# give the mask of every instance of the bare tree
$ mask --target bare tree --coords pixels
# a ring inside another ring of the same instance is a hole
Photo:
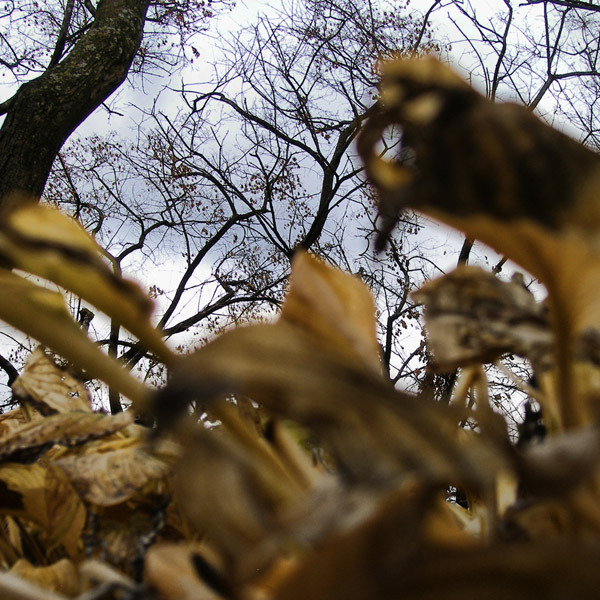
[[[151,5],[150,0],[100,0],[97,4],[89,0],[54,1],[42,3],[25,0],[10,2],[0,16],[0,47],[3,57],[0,63],[18,86],[15,94],[0,103],[0,114],[6,115],[0,131],[0,206],[6,208],[23,197],[14,192],[22,192],[35,197],[41,194],[53,163],[63,143],[78,126],[121,85],[132,67],[157,66],[159,57],[162,65],[173,65],[175,58],[165,49],[158,51],[158,46],[164,46],[164,36],[174,33],[173,28],[180,31],[204,21],[209,14],[208,3],[195,0],[183,0],[179,2],[157,2]],[[147,44],[141,45],[145,27],[153,32]]]
[[[155,0],[51,0],[41,3],[34,0],[13,0],[0,7],[0,66],[8,94],[0,103],[0,116],[4,117],[0,130],[0,211],[5,211],[22,202],[36,199],[41,195],[53,164],[64,142],[89,115],[106,101],[131,72],[141,75],[169,73],[188,58],[192,60],[199,52],[188,42],[190,36],[204,29],[214,5],[229,6],[228,0]],[[11,380],[15,376],[9,360],[0,364]]]
[[[418,362],[423,350],[415,309],[407,294],[435,266],[422,259],[408,238],[420,228],[415,215],[409,215],[392,253],[374,257],[370,248],[375,226],[372,191],[367,187],[353,141],[377,101],[377,58],[399,52],[434,48],[423,22],[406,11],[386,11],[373,2],[308,0],[288,5],[221,42],[223,57],[212,83],[186,81],[180,88],[164,92],[184,101],[176,115],[161,98],[140,120],[136,142],[125,142],[112,136],[76,141],[61,153],[46,192],[46,199],[65,206],[103,241],[117,269],[164,264],[179,270],[180,278],[168,289],[149,283],[162,308],[158,326],[167,337],[191,331],[199,342],[233,322],[268,317],[278,305],[285,289],[290,259],[298,247],[309,249],[362,277],[381,299],[382,349],[383,363],[394,381],[418,379]],[[144,349],[113,328],[112,344],[119,347],[118,355],[132,367],[144,357]]]

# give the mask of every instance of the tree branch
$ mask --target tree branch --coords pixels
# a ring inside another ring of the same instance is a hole
[[[529,6],[541,4],[548,4],[570,8],[585,10],[593,12],[600,12],[600,6],[589,2],[574,0],[528,0],[520,4],[519,6]]]
[[[48,68],[51,68],[59,62],[63,54],[74,7],[74,0],[67,0],[62,23],[56,42],[54,51],[49,63]]]
[[[0,354],[0,368],[5,371],[8,376],[7,386],[12,386],[12,385],[19,375],[19,373],[9,360],[4,357],[4,356]]]

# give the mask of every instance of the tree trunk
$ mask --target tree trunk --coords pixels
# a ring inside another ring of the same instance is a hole
[[[141,42],[149,0],[100,0],[93,24],[68,55],[60,62],[48,68],[42,75],[20,87],[14,97],[8,101],[5,120],[0,130],[0,212],[20,202],[27,196],[37,198],[42,193],[55,158],[66,139],[125,79]]]

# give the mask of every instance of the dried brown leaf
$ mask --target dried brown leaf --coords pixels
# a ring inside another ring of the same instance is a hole
[[[70,217],[51,207],[39,204],[25,203],[12,212],[0,231],[0,253],[20,269],[45,278],[75,293],[115,319],[139,338],[146,347],[166,362],[172,361],[173,355],[164,343],[161,335],[151,323],[152,301],[138,285],[115,274],[104,259],[102,250],[80,224]]]
[[[44,414],[62,413],[73,411],[84,411],[91,412],[90,395],[84,384],[64,370],[59,368],[50,357],[46,355],[42,347],[39,347],[28,356],[24,371],[15,381],[12,386],[13,394],[22,399],[31,399],[39,410]]]
[[[463,266],[444,276],[429,282],[411,296],[417,302],[425,305],[425,319],[429,345],[436,364],[441,370],[450,370],[472,364],[492,362],[505,353],[513,353],[530,359],[538,365],[552,353],[553,337],[544,307],[536,302],[532,294],[518,282],[505,282],[480,268]]]
[[[403,597],[400,585],[396,590],[392,586],[403,580],[399,573],[412,568],[412,559],[418,556],[424,547],[451,548],[454,552],[478,545],[473,539],[462,531],[451,511],[433,494],[413,485],[407,485],[392,492],[381,499],[377,508],[370,517],[349,531],[332,536],[320,544],[319,548],[307,556],[283,582],[274,596],[274,600],[291,600],[311,598],[334,600],[360,600]]]
[[[19,408],[0,414],[0,440],[4,437],[10,435],[15,430],[21,427],[28,422],[22,410]]]
[[[263,461],[255,454],[248,453],[230,437],[225,438],[200,429],[186,441],[186,451],[177,469],[175,487],[178,500],[187,517],[197,530],[206,531],[218,550],[235,565],[235,579],[245,578],[270,562],[281,548],[283,531],[282,520],[283,516],[305,500],[306,495],[298,486],[290,487],[289,480],[281,477],[279,472],[273,470],[270,463]]]
[[[137,408],[142,408],[148,391],[144,385],[130,374],[119,362],[103,353],[87,336],[83,329],[74,321],[66,309],[62,295],[33,283],[5,269],[0,269],[0,287],[4,290],[0,297],[0,318],[36,339],[85,371],[89,376],[99,378],[135,402]]]
[[[10,573],[0,573],[0,595],[3,599],[8,600],[66,600],[67,596],[45,589],[14,574]]]
[[[84,500],[99,506],[112,506],[128,500],[149,486],[155,485],[161,481],[171,472],[173,464],[178,455],[178,449],[175,445],[165,442],[155,449],[147,448],[140,445],[136,445],[125,448],[103,452],[92,452],[68,456],[56,459],[53,463],[65,472],[71,483]]]
[[[303,251],[298,251],[294,256],[290,281],[290,288],[281,312],[281,319],[294,324],[315,337],[322,346],[330,346],[340,354],[346,354],[353,359],[357,359],[375,372],[381,372],[378,342],[376,336],[375,305],[370,290],[358,277],[353,277],[325,263],[319,259]]]
[[[133,413],[128,411],[112,416],[99,413],[81,412],[73,412],[58,414],[33,421],[13,430],[10,434],[0,438],[0,461],[31,462],[55,444],[59,444],[71,447],[83,444],[89,440],[98,439],[120,430],[129,425],[133,422]]]
[[[282,321],[274,325],[249,326],[224,334],[195,353],[183,358],[173,369],[170,382],[157,398],[158,405],[171,406],[194,400],[206,405],[211,399],[204,390],[222,389],[226,392],[250,397],[275,413],[289,418],[312,430],[321,443],[334,457],[337,467],[348,481],[372,485],[388,485],[402,478],[417,475],[431,481],[460,481],[478,486],[491,485],[494,471],[503,457],[483,448],[489,443],[477,438],[462,446],[455,438],[455,430],[460,418],[451,408],[398,392],[382,377],[348,363],[345,357],[323,349],[312,338],[291,324]]]
[[[510,228],[511,224],[532,223],[549,233],[568,230],[592,237],[600,224],[600,208],[596,200],[600,174],[600,159],[597,154],[539,120],[526,107],[508,103],[492,103],[475,91],[447,66],[432,56],[418,58],[391,60],[382,66],[382,100],[379,113],[366,124],[359,138],[359,149],[371,181],[380,188],[386,216],[395,221],[400,210],[408,206],[439,216],[447,215],[457,221],[463,218],[486,217],[496,225],[497,237],[502,236],[507,244],[519,243],[519,234]],[[410,146],[415,154],[414,164],[389,161],[379,155],[376,148],[382,134],[392,124],[401,126],[403,144]]]
[[[65,478],[48,466],[37,463],[30,465],[21,465],[9,463],[0,466],[0,513],[25,519],[39,525],[45,533],[39,538],[45,542],[48,552],[61,544],[71,557],[76,558],[80,551],[80,537],[85,521],[85,511],[78,496]]]
[[[46,475],[44,489],[47,519],[48,523],[46,537],[44,541],[46,550],[49,553],[57,547],[62,546],[69,556],[74,560],[81,558],[82,549],[82,541],[81,536],[86,523],[87,514],[83,503],[66,477],[58,469],[48,468]]]
[[[359,139],[359,149],[371,181],[380,188],[383,228],[380,243],[385,240],[403,208],[416,208],[465,232],[468,238],[481,240],[521,265],[545,284],[549,294],[548,303],[556,344],[556,395],[561,406],[561,423],[566,428],[589,424],[589,417],[576,399],[589,394],[589,389],[580,390],[572,366],[577,340],[600,321],[600,256],[597,234],[600,224],[600,204],[597,199],[600,182],[600,156],[543,123],[524,107],[512,104],[493,104],[473,90],[446,66],[432,57],[392,61],[383,67],[381,112],[367,123]],[[381,136],[390,125],[400,125],[404,143],[415,150],[414,166],[386,160],[377,154],[376,147]]]
[[[217,572],[217,567],[213,564],[219,562],[206,547],[197,543],[162,543],[154,546],[148,551],[145,561],[145,580],[159,592],[161,599],[166,600],[220,600],[223,596],[209,587],[200,577],[198,568],[194,566],[194,561],[198,562],[198,557],[202,557],[203,564],[210,564],[204,556],[209,552],[212,563],[210,567],[213,572]]]

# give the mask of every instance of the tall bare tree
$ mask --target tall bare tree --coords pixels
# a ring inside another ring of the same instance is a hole
[[[209,15],[208,2],[185,0],[170,2],[143,0],[55,0],[43,3],[27,0],[7,2],[0,16],[0,64],[18,86],[16,92],[0,104],[0,114],[5,115],[0,132],[0,208],[5,209],[24,196],[14,192],[36,197],[41,194],[53,163],[61,147],[75,129],[122,84],[136,61],[138,67],[157,66],[159,58],[163,66],[175,64],[168,51],[157,52],[160,37],[195,26]],[[144,28],[152,30],[151,43],[142,46]]]
[[[414,215],[407,215],[405,231],[388,254],[376,258],[370,251],[375,224],[374,201],[354,149],[354,139],[376,103],[378,58],[394,53],[433,48],[423,21],[406,10],[386,10],[374,2],[309,0],[284,6],[221,41],[222,60],[215,66],[214,81],[189,82],[164,93],[182,103],[176,114],[161,97],[154,109],[142,115],[136,141],[129,143],[111,136],[78,141],[61,153],[45,197],[68,208],[102,239],[119,269],[131,264],[169,264],[181,274],[171,289],[162,289],[159,280],[148,284],[158,296],[162,312],[158,325],[167,337],[192,330],[200,341],[225,325],[250,318],[266,318],[280,302],[294,249],[307,248],[361,276],[382,299],[382,355],[391,378],[398,380],[415,372],[422,345],[409,336],[418,316],[407,292],[429,267],[406,240],[419,226]],[[113,337],[119,355],[133,367],[145,354],[126,336]]]
[[[0,102],[0,114],[3,118],[0,130],[0,213],[28,199],[35,201],[42,193],[53,164],[64,142],[91,113],[106,101],[132,72],[142,75],[169,73],[188,58],[192,59],[199,53],[189,42],[190,36],[204,29],[213,5],[228,6],[228,0],[51,0],[41,3],[34,0],[13,0],[0,6],[0,64],[6,95]],[[10,361],[3,359],[0,365],[12,381],[15,373]]]

